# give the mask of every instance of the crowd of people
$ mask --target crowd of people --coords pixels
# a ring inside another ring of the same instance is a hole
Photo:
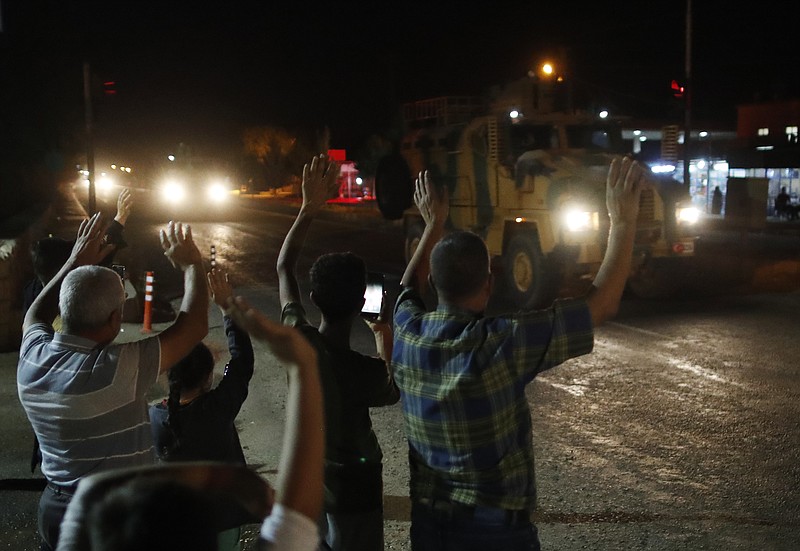
[[[607,253],[587,296],[556,300],[551,307],[488,317],[485,312],[494,287],[489,254],[480,235],[448,227],[449,192],[423,171],[416,179],[414,198],[426,227],[402,278],[398,300],[368,324],[375,337],[376,355],[365,355],[351,348],[351,331],[364,303],[367,273],[364,260],[351,253],[328,253],[317,258],[310,271],[310,301],[321,313],[318,327],[308,321],[295,269],[311,223],[335,187],[338,165],[319,154],[303,168],[303,202],[277,257],[281,320],[272,320],[235,293],[224,270],[217,265],[207,272],[189,226],[171,221],[159,234],[163,253],[184,276],[184,293],[176,320],[160,333],[135,342],[117,344],[126,292],[119,274],[103,265],[119,246],[100,212],[83,221],[60,266],[45,276],[25,315],[17,377],[19,398],[35,432],[47,486],[40,499],[38,518],[43,550],[239,549],[241,525],[260,522],[259,549],[376,551],[384,548],[382,454],[368,410],[401,402],[408,453],[412,550],[539,550],[539,537],[531,518],[536,498],[530,410],[524,389],[538,373],[593,350],[594,328],[616,313],[630,267],[643,167],[627,157],[614,160],[608,170],[606,193],[610,226]],[[234,422],[245,399],[257,360],[250,338],[261,342],[286,372],[287,392],[284,438],[275,488],[248,467]],[[230,355],[222,380],[213,387],[213,357],[202,341],[208,335],[209,296],[222,313]],[[148,404],[145,396],[162,372],[169,378],[169,396],[160,403]],[[428,308],[422,298],[428,285],[435,291],[436,307]]]

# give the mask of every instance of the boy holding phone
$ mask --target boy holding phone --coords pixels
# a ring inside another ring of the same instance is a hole
[[[320,310],[321,320],[318,328],[309,323],[302,305],[295,269],[308,230],[313,219],[337,187],[338,165],[327,161],[324,155],[318,155],[304,167],[302,187],[303,201],[297,216],[284,241],[277,262],[282,323],[298,328],[317,350],[325,407],[326,440],[325,461],[325,501],[320,527],[322,537],[332,550],[383,551],[382,453],[369,417],[369,408],[398,403],[400,395],[389,367],[392,350],[392,330],[379,314],[370,322],[368,312],[364,312],[367,272],[363,259],[350,252],[324,254],[315,261],[310,271],[311,301]],[[353,322],[360,317],[365,320],[374,333],[378,357],[366,356],[351,349],[350,338]]]

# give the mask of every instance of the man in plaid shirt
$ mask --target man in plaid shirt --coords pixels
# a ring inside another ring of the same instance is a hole
[[[606,255],[590,291],[583,297],[555,301],[550,308],[493,317],[483,316],[492,291],[489,254],[483,240],[472,232],[452,231],[443,237],[449,204],[447,189],[436,190],[425,171],[417,178],[414,199],[427,226],[401,280],[402,290],[395,307],[393,367],[401,393],[406,433],[409,444],[410,492],[412,503],[411,541],[413,550],[540,550],[538,532],[530,518],[536,499],[530,411],[524,389],[538,373],[593,350],[593,328],[615,314],[630,270],[643,167],[627,157],[612,161],[607,178],[607,204],[611,225]],[[420,296],[427,279],[438,295],[438,309],[428,312]]]

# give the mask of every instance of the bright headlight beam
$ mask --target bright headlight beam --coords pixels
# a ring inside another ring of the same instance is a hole
[[[677,209],[677,219],[679,223],[691,224],[695,224],[699,220],[700,216],[700,212],[698,208],[694,207],[685,207]]]
[[[576,232],[579,231],[587,231],[592,229],[592,213],[586,211],[574,210],[567,210],[564,215],[564,222],[568,230]]]
[[[104,191],[110,189],[114,183],[111,177],[103,173],[97,181],[97,187]]]
[[[214,183],[209,186],[207,190],[208,196],[210,200],[216,203],[222,202],[226,200],[228,195],[226,188],[222,184],[218,183]]]
[[[165,184],[162,190],[162,195],[165,200],[171,203],[181,203],[185,199],[186,191],[183,185],[173,181]]]

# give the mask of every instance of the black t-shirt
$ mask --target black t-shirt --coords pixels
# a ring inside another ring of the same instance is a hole
[[[248,394],[248,386],[254,370],[254,357],[252,345],[248,334],[237,327],[228,317],[223,317],[231,357],[221,381],[215,388],[179,408],[180,445],[167,456],[164,452],[173,444],[173,433],[167,423],[169,414],[166,400],[150,407],[151,426],[157,453],[163,461],[218,461],[241,464],[246,462],[234,422]]]
[[[284,307],[281,318],[283,324],[296,327],[302,332],[317,351],[320,374],[325,403],[326,443],[325,511],[347,511],[368,510],[380,507],[382,498],[381,462],[382,453],[369,416],[369,408],[395,404],[400,398],[399,390],[386,364],[382,359],[361,354],[348,348],[336,348],[322,336],[317,329],[307,321],[305,311],[301,304],[292,302]]]

